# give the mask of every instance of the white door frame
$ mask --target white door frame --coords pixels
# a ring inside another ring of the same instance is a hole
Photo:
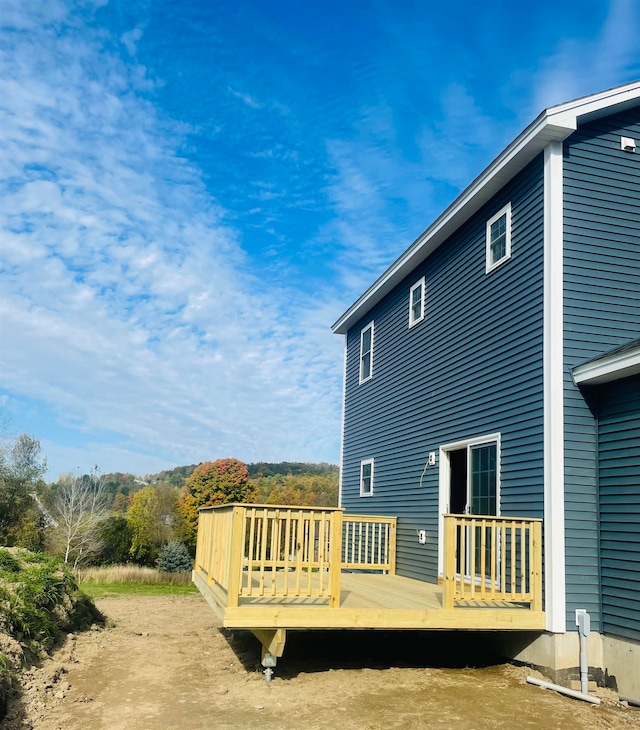
[[[501,493],[500,487],[501,481],[501,432],[494,433],[441,445],[439,449],[439,490],[438,513],[438,574],[441,578],[444,574],[444,515],[449,513],[450,483],[450,469],[449,452],[480,445],[492,443],[496,443],[496,514],[501,515],[500,497]],[[467,465],[470,467],[470,460]]]

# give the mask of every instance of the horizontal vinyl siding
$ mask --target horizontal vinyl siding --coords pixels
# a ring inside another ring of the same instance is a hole
[[[572,368],[640,336],[640,155],[627,153],[620,149],[620,136],[640,137],[640,108],[585,124],[564,143],[564,259],[565,403],[565,489],[567,628],[575,628],[575,608],[585,608],[590,611],[593,630],[601,630],[600,611],[601,604],[598,523],[597,427],[595,416],[569,374]]]
[[[640,641],[640,377],[636,377],[596,388],[599,407],[598,416],[599,489],[601,530],[600,537],[603,631]]]
[[[542,517],[543,471],[542,434],[542,252],[543,242],[542,161],[539,157],[348,332],[347,345],[342,502],[347,511],[398,516],[397,570],[400,574],[430,581],[437,579],[438,535],[438,464],[425,469],[428,453],[445,444],[495,432],[502,433],[502,513]],[[487,220],[510,200],[512,204],[512,258],[489,274],[485,274],[485,226]],[[375,323],[373,378],[364,384],[358,383],[360,329],[373,319]],[[408,328],[410,287],[424,275],[426,282],[426,312],[423,322]],[[375,458],[374,496],[359,498],[359,461]],[[427,530],[427,544],[418,544],[417,530]]]

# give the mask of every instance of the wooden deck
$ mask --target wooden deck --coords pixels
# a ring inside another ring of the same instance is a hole
[[[284,649],[287,630],[301,629],[544,630],[545,624],[541,591],[541,521],[512,517],[446,516],[444,533],[445,571],[442,586],[395,575],[395,517],[345,515],[338,509],[235,504],[201,510],[193,581],[227,628],[251,630],[262,642],[264,666],[273,666]]]
[[[290,597],[266,596],[240,599],[237,607],[228,607],[225,592],[208,583],[206,573],[195,570],[193,576],[194,582],[227,629],[275,628],[294,629],[406,629],[444,630],[461,629],[486,630],[544,630],[544,613],[531,611],[528,605],[502,601],[462,601],[452,609],[443,609],[443,587],[397,575],[342,572],[339,607],[330,607],[327,600],[315,597]]]

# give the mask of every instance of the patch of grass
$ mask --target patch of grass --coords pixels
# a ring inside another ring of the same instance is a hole
[[[192,584],[134,583],[106,583],[88,582],[86,583],[81,583],[81,590],[93,599],[120,597],[121,596],[149,596],[182,595],[197,593],[197,588]]]
[[[191,571],[173,572],[162,572],[156,569],[132,565],[116,565],[110,566],[79,569],[76,573],[76,579],[86,588],[86,584],[147,584],[180,585],[184,586],[191,585],[192,580]]]
[[[0,549],[0,572],[7,574],[14,574],[20,572],[20,564],[16,558],[6,549]]]

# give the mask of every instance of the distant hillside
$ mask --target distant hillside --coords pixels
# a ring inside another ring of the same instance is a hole
[[[327,463],[315,463],[285,462],[275,463],[257,462],[259,463],[246,464],[251,478],[265,477],[278,475],[291,476],[305,475],[324,476],[339,473],[339,466]]]
[[[198,465],[194,464],[192,465],[180,466],[170,470],[161,471],[157,474],[145,476],[144,480],[150,484],[165,483],[174,486],[181,487],[186,479],[188,478]]]
[[[142,476],[138,476],[128,473],[115,472],[104,475],[107,488],[113,492],[133,493],[143,486],[164,484],[180,488],[198,465],[193,464],[177,467],[170,470],[164,470],[156,474],[149,474]],[[339,474],[339,466],[327,463],[281,462],[277,463],[263,462],[247,463],[250,479],[258,479],[275,476],[299,476],[303,475],[316,476],[330,476]]]

